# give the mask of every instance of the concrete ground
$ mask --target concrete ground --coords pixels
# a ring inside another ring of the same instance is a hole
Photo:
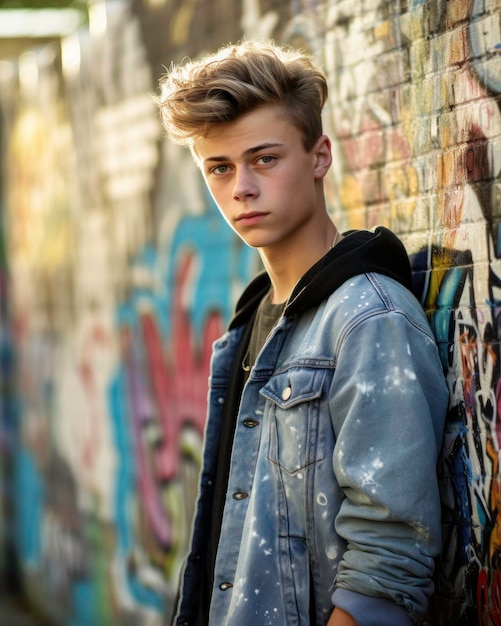
[[[45,621],[43,621],[38,617],[19,599],[13,596],[4,595],[0,595],[0,626],[51,626]]]

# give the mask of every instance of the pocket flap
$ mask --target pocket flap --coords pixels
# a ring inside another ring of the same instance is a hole
[[[286,409],[299,403],[316,399],[321,396],[323,384],[326,374],[325,370],[316,368],[298,367],[273,376],[268,382],[260,391],[261,395],[272,401],[282,409]]]

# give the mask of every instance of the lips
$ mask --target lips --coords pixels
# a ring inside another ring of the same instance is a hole
[[[254,212],[243,213],[237,216],[235,220],[239,226],[251,226],[257,224],[265,218],[269,214],[265,212],[260,212],[252,211]]]

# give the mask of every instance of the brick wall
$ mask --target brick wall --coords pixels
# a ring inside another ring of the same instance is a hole
[[[431,319],[452,393],[440,472],[444,506],[444,548],[437,572],[437,592],[428,620],[436,626],[501,625],[499,558],[501,548],[499,375],[500,248],[501,88],[501,9],[498,0],[339,0],[330,2],[201,0],[192,2],[140,2],[108,4],[106,31],[81,31],[57,44],[0,64],[0,104],[3,122],[3,216],[9,273],[9,346],[15,347],[19,437],[2,411],[3,460],[16,469],[7,485],[17,512],[8,518],[24,583],[31,600],[56,622],[85,626],[138,623],[157,626],[171,609],[193,509],[205,414],[206,380],[211,341],[223,330],[239,292],[258,267],[257,256],[235,239],[217,212],[188,153],[165,142],[151,97],[164,66],[241,38],[270,37],[309,49],[325,67],[331,88],[324,124],[333,141],[334,162],[326,186],[333,218],[342,229],[388,225],[401,236],[412,258],[416,291]]]

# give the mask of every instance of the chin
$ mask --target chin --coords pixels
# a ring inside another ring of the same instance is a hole
[[[261,248],[263,244],[255,239],[256,238],[242,236],[240,233],[236,233],[242,241],[248,246],[255,249]]]

